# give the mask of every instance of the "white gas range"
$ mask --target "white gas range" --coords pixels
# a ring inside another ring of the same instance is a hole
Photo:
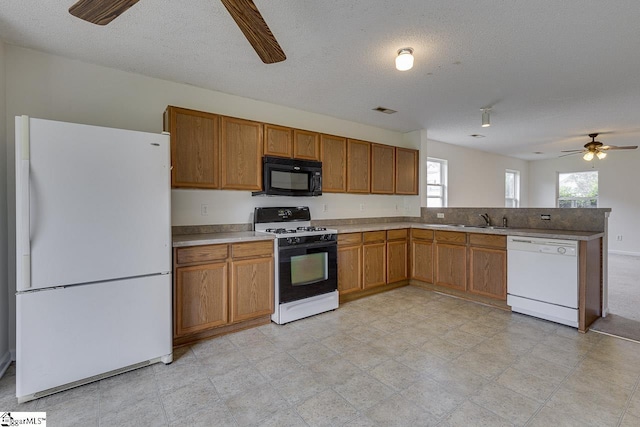
[[[311,226],[311,215],[308,207],[271,207],[267,208],[255,208],[254,217],[254,230],[275,235],[274,245],[275,261],[275,309],[272,319],[275,323],[282,324],[338,308],[339,301],[337,287],[337,230]]]

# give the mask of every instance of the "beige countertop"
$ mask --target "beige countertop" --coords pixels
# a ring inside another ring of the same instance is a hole
[[[459,226],[435,224],[428,224],[409,222],[399,222],[397,223],[378,223],[364,224],[342,225],[337,226],[325,225],[328,228],[333,228],[337,229],[339,233],[347,233],[397,229],[404,228],[414,228],[453,231],[472,233],[494,234],[527,237],[534,237],[573,240],[590,240],[605,236],[603,232],[579,231],[555,230],[533,229],[507,228],[487,228],[468,226]]]
[[[253,231],[243,231],[239,232],[231,232],[211,233],[180,235],[173,236],[173,247],[197,246],[201,245],[216,244],[232,243],[256,241],[267,240],[274,240],[274,236],[269,234],[261,233],[257,233]]]
[[[324,225],[328,228],[335,228],[340,233],[349,233],[410,228],[426,229],[488,234],[546,238],[587,241],[605,236],[603,232],[576,231],[533,229],[503,228],[487,228],[468,226],[458,226],[434,224],[426,224],[411,222],[395,222],[393,223],[377,223],[340,225],[336,226]],[[251,231],[242,231],[240,232],[227,232],[181,235],[173,236],[173,247],[179,247],[244,242],[266,240],[275,240],[273,235]]]

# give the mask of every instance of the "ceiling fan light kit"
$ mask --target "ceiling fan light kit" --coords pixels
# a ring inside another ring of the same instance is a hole
[[[482,123],[481,127],[490,127],[490,114],[491,108],[483,108],[482,110],[481,108],[482,114]]]
[[[258,55],[265,64],[271,64],[284,61],[286,56],[252,0],[220,0]],[[88,22],[99,25],[106,25],[136,4],[140,0],[78,0],[68,11],[72,15]]]
[[[413,66],[414,61],[413,52],[413,48],[403,48],[398,50],[396,59],[395,60],[396,69],[400,71],[405,71],[410,70]]]

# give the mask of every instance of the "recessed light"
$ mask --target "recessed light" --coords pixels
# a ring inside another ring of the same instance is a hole
[[[477,134],[474,134],[470,135],[471,137],[476,138],[484,138],[485,136],[486,135]]]
[[[537,151],[532,154],[534,154],[541,155],[545,153]]]
[[[384,107],[379,106],[371,110],[376,111],[387,114],[393,114],[397,112],[396,110],[391,109]]]

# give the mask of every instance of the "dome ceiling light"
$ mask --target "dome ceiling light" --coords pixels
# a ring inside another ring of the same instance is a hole
[[[410,70],[413,66],[414,61],[413,52],[413,48],[408,47],[406,48],[402,48],[398,50],[396,59],[395,61],[396,69],[400,71],[405,71]]]

